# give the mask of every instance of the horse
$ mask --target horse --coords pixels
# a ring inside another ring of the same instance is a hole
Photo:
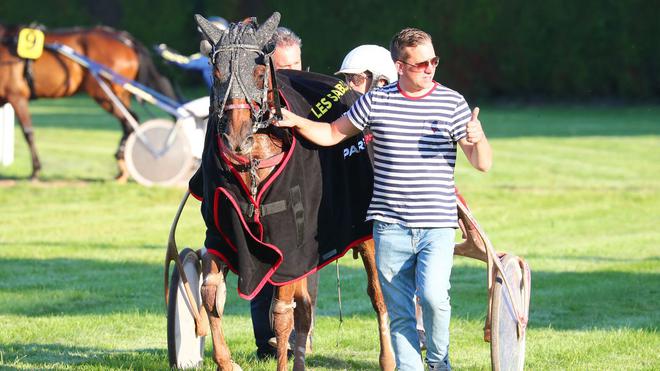
[[[202,304],[198,334],[208,318],[213,342],[213,358],[219,370],[233,370],[241,368],[233,362],[222,329],[222,319],[226,294],[225,278],[230,268],[235,274],[240,269],[262,269],[259,259],[276,261],[273,267],[266,267],[263,274],[269,277],[282,261],[279,250],[270,249],[269,238],[256,238],[268,230],[266,214],[283,215],[279,201],[268,204],[261,198],[277,192],[274,179],[290,176],[313,187],[321,187],[320,174],[310,175],[303,169],[299,175],[292,169],[287,174],[283,164],[319,162],[315,150],[294,152],[293,147],[305,147],[303,140],[285,129],[270,124],[278,117],[271,111],[276,108],[280,93],[274,87],[274,73],[269,59],[274,47],[269,41],[279,22],[280,15],[276,12],[260,26],[252,19],[231,25],[228,31],[221,31],[201,16],[196,15],[196,21],[205,39],[201,46],[202,52],[208,55],[213,65],[214,86],[212,91],[210,113],[201,167],[191,180],[191,191],[195,197],[202,200],[202,213],[207,226],[206,245],[226,245],[230,254],[246,250],[259,255],[254,263],[217,253],[206,253],[201,257],[203,281],[201,288]],[[294,326],[296,331],[293,370],[304,370],[306,345],[311,325],[312,302],[307,287],[306,277],[302,276],[284,280],[277,284],[271,307],[273,329],[277,340],[277,370],[287,370],[287,348],[289,336]],[[367,291],[378,316],[381,350],[379,360],[380,367],[385,370],[393,370],[395,366],[389,335],[386,311],[376,272],[373,240],[363,239],[353,245],[354,257],[361,256],[367,271],[368,283]],[[314,206],[307,209],[292,207],[296,222],[281,219],[269,226],[277,229],[270,238],[293,239],[296,245],[296,236],[316,240],[316,226],[299,229],[298,215],[316,221],[320,199],[308,202]],[[239,276],[239,295],[242,288],[247,288],[244,298],[249,299],[260,289],[265,279],[256,280]],[[249,237],[229,237],[227,233],[238,230]],[[295,153],[302,153],[309,157],[296,160]],[[169,254],[166,258],[166,275],[170,258]],[[240,202],[237,193],[248,202]],[[305,256],[300,256],[300,264],[304,264]],[[294,190],[297,186],[285,190]]]
[[[0,105],[9,103],[13,106],[30,150],[32,165],[31,180],[37,180],[42,167],[37,151],[31,116],[28,107],[28,100],[36,98],[56,98],[67,97],[80,92],[85,92],[97,102],[101,107],[119,120],[122,128],[122,133],[115,156],[118,164],[119,172],[115,179],[124,183],[129,177],[124,158],[125,142],[133,129],[120,110],[103,91],[92,74],[79,64],[52,50],[44,49],[42,54],[37,60],[24,60],[16,54],[16,43],[19,27],[0,27]],[[169,81],[158,72],[147,49],[129,33],[102,26],[90,28],[77,28],[53,30],[45,32],[45,43],[60,43],[68,46],[78,53],[109,68],[127,79],[135,80],[176,100],[173,89]],[[133,117],[137,119],[137,115],[129,109],[131,101],[130,93],[118,85],[109,82],[110,87]]]

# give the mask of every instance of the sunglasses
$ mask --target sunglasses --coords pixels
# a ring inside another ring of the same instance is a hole
[[[348,73],[344,74],[345,76],[345,82],[350,85],[351,83],[356,86],[358,86],[362,84],[367,78],[371,78],[373,76],[367,71],[365,71],[365,73],[352,74]]]
[[[409,66],[410,66],[412,71],[419,72],[423,71],[427,69],[431,66],[434,68],[439,64],[439,58],[440,57],[436,56],[428,60],[412,64],[399,59],[399,63],[400,62]]]

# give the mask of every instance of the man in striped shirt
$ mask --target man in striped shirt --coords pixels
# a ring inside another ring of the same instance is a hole
[[[399,76],[398,83],[368,92],[357,101],[346,114],[331,124],[314,122],[283,110],[283,119],[276,125],[296,128],[303,136],[320,145],[330,146],[359,133],[367,126],[372,130],[374,150],[374,191],[366,219],[374,221],[373,234],[376,246],[376,260],[380,282],[390,318],[390,327],[398,370],[422,370],[423,366],[416,327],[414,293],[421,297],[427,340],[426,362],[431,370],[449,370],[449,323],[450,317],[449,282],[453,258],[455,230],[458,226],[454,182],[457,142],[473,167],[485,172],[492,166],[492,152],[478,119],[479,107],[471,111],[464,98],[458,93],[435,82],[433,78],[438,61],[430,35],[418,29],[407,28],[394,35],[389,48]]]

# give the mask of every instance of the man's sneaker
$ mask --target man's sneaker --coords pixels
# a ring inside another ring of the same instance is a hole
[[[277,341],[276,337],[272,337],[268,340],[268,344],[275,349],[277,348]],[[291,351],[292,349],[292,343],[291,339],[290,339],[287,345],[287,351]]]

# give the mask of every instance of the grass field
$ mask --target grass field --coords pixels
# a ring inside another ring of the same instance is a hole
[[[495,163],[491,172],[485,175],[469,168],[463,157],[457,167],[457,184],[497,249],[525,257],[532,269],[531,319],[527,339],[527,370],[660,370],[660,199],[660,106],[616,107],[573,106],[493,107],[482,107],[480,117],[494,149]],[[145,188],[134,183],[119,186],[112,181],[116,170],[113,156],[120,133],[118,124],[85,96],[59,100],[38,100],[31,104],[43,167],[43,182],[34,184],[25,180],[30,173],[29,154],[17,129],[15,164],[0,168],[0,369],[128,370],[126,369],[167,369],[166,318],[162,292],[162,267],[168,230],[183,190],[176,188]],[[322,271],[314,351],[308,358],[308,367],[315,370],[377,369],[378,348],[375,319],[365,291],[365,281],[361,263],[347,256],[340,261],[344,321],[340,328],[334,265]],[[451,362],[456,370],[484,370],[490,367],[489,345],[481,340],[486,304],[486,268],[478,262],[457,257],[452,278]],[[234,358],[247,370],[272,370],[276,363],[256,361],[247,302],[237,298],[235,276],[230,277],[225,329]],[[178,232],[179,245],[201,246],[203,235],[197,202],[193,200],[186,209]],[[208,340],[205,369],[213,369]]]

